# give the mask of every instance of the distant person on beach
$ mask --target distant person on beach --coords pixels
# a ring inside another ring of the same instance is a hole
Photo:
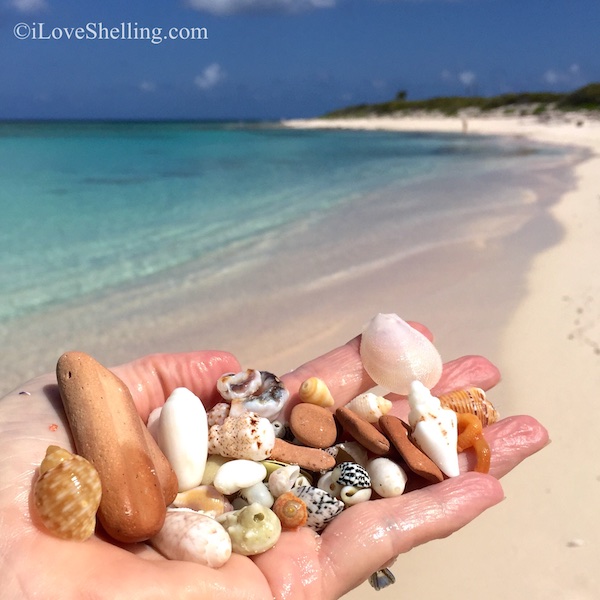
[[[360,504],[341,514],[319,535],[307,528],[284,533],[272,551],[250,558],[234,554],[221,569],[212,569],[195,563],[166,560],[145,543],[119,547],[98,535],[82,543],[60,540],[41,530],[32,516],[31,488],[37,469],[49,444],[59,444],[74,451],[54,375],[46,375],[25,383],[0,401],[0,560],[2,600],[37,598],[65,600],[87,598],[103,598],[236,599],[309,598],[336,599],[366,580],[372,572],[392,563],[397,556],[421,544],[450,535],[504,498],[498,479],[547,443],[547,432],[531,417],[509,417],[487,428],[486,436],[493,450],[490,476],[470,472],[395,498]],[[213,383],[221,373],[239,370],[239,363],[229,353],[197,352],[182,354],[151,355],[113,369],[131,391],[140,415],[145,420],[153,407],[162,405],[170,390],[184,385],[209,403],[214,399]],[[283,377],[288,388],[294,392],[306,377],[316,375],[328,382],[337,401],[342,404],[372,385],[361,366],[357,338]],[[495,369],[483,358],[474,363],[472,357],[458,361],[458,367],[493,384],[498,382]],[[473,565],[458,565],[467,574]],[[440,580],[440,595],[448,583]]]

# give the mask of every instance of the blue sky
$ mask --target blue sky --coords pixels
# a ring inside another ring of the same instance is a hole
[[[600,79],[600,2],[596,0],[163,0],[157,3],[146,0],[0,0],[0,119],[24,118],[185,119],[257,118],[266,119],[315,116],[349,104],[384,101],[404,89],[412,99],[440,95],[470,93],[489,95],[514,91],[566,91]],[[155,32],[157,44],[148,39],[125,39]]]

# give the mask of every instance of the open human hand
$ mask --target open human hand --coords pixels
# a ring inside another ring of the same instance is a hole
[[[485,430],[492,452],[490,475],[467,472],[473,458],[467,453],[460,454],[462,475],[394,498],[371,501],[345,509],[320,535],[305,527],[293,532],[284,532],[273,549],[251,558],[234,554],[223,567],[216,569],[189,562],[167,560],[146,544],[117,545],[99,532],[84,543],[57,539],[43,530],[32,507],[32,483],[47,446],[53,443],[74,450],[54,375],[46,375],[26,383],[0,401],[0,567],[2,574],[2,598],[9,600],[36,598],[69,600],[87,597],[114,599],[207,599],[216,597],[264,599],[279,598],[336,599],[361,583],[373,572],[418,545],[449,535],[504,498],[498,479],[548,442],[547,432],[535,419],[525,416],[505,418]],[[150,355],[112,369],[129,387],[140,415],[145,420],[153,409],[162,405],[174,387],[187,387],[202,399],[208,409],[219,400],[214,383],[221,374],[241,370],[237,360],[227,352],[202,352]],[[375,385],[361,366],[358,337],[345,345],[311,361],[282,377],[295,403],[298,386],[309,376],[318,376],[327,383],[339,407]],[[434,390],[438,393],[467,384],[489,389],[499,381],[498,371],[482,357],[464,357],[445,365],[442,379]],[[396,398],[393,414],[406,414],[405,400]]]

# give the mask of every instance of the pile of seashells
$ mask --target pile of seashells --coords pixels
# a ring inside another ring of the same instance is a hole
[[[375,316],[363,331],[360,350],[363,365],[376,384],[391,392],[408,396],[410,411],[407,424],[391,414],[392,401],[368,391],[334,412],[334,400],[324,381],[310,376],[299,389],[299,402],[293,406],[286,421],[279,420],[291,395],[280,379],[271,373],[254,369],[221,375],[216,386],[223,400],[206,412],[201,400],[186,388],[175,388],[163,406],[152,411],[146,426],[177,477],[177,494],[167,505],[157,530],[148,535],[148,542],[168,559],[193,561],[216,568],[225,564],[232,552],[252,556],[274,547],[282,531],[307,527],[319,533],[343,510],[374,498],[387,498],[403,494],[410,476],[421,482],[435,482],[458,475],[458,452],[474,446],[478,460],[476,470],[486,471],[490,453],[481,430],[499,416],[480,388],[469,388],[437,398],[429,393],[442,374],[442,361],[432,342],[395,315]],[[96,511],[103,500],[100,493],[101,467],[81,475],[82,461],[94,463],[93,456],[83,458],[51,445],[40,468],[34,491],[35,505],[45,526],[56,536],[84,540],[94,532]],[[64,491],[68,483],[53,483],[52,469],[78,471],[78,489]],[[79,454],[87,454],[76,442]]]

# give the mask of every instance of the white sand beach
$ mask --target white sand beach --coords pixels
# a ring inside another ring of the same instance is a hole
[[[470,526],[447,539],[427,545],[399,558],[393,568],[399,583],[381,592],[371,592],[366,584],[349,594],[347,598],[445,598],[449,600],[476,598],[483,593],[488,600],[576,599],[591,600],[600,597],[600,578],[597,567],[600,556],[600,521],[596,515],[600,500],[600,437],[598,433],[600,372],[600,140],[600,123],[573,115],[567,120],[543,123],[533,118],[468,118],[467,135],[487,134],[526,137],[548,143],[586,146],[593,154],[576,168],[576,185],[549,211],[564,231],[561,241],[535,257],[526,279],[526,292],[505,326],[498,331],[501,342],[496,361],[504,377],[494,394],[505,414],[529,413],[548,427],[553,443],[502,480],[507,499]],[[286,123],[295,127],[344,127],[406,131],[463,132],[464,123],[459,118],[372,118],[352,120],[320,120]]]

